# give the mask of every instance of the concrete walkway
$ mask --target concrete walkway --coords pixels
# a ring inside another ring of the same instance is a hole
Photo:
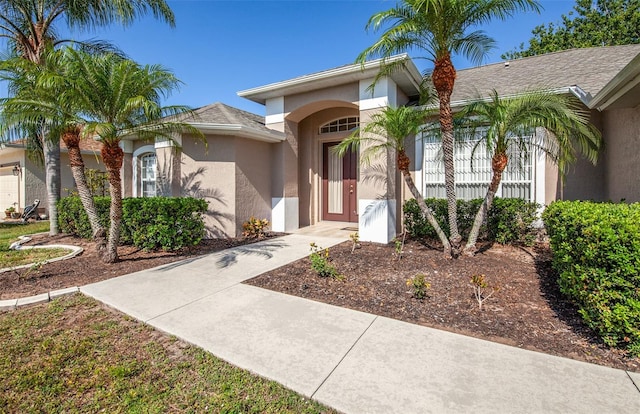
[[[235,365],[281,383],[298,392],[346,413],[609,413],[640,413],[640,375],[511,347],[282,294],[247,285],[240,282],[308,255],[311,241],[326,248],[349,238],[347,232],[339,237],[327,237],[316,234],[294,234],[104,281],[83,287],[81,291],[146,323],[197,345]]]

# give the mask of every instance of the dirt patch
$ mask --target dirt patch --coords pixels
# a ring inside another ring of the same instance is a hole
[[[464,257],[454,260],[444,258],[439,249],[409,240],[400,259],[393,246],[364,243],[351,254],[352,242],[347,242],[330,249],[331,262],[342,276],[343,280],[319,277],[310,267],[310,260],[306,258],[259,276],[245,283],[327,303],[527,349],[617,368],[640,372],[640,358],[629,358],[623,351],[607,347],[581,320],[575,307],[558,291],[555,274],[550,265],[551,256],[547,246],[540,246],[534,249],[524,249],[506,246],[493,246],[472,258]],[[472,275],[484,275],[488,285],[498,287],[498,291],[485,301],[480,309],[470,282]],[[430,285],[425,299],[415,299],[406,280],[422,273]]]
[[[63,244],[81,246],[84,250],[80,255],[73,259],[44,264],[38,270],[22,269],[0,273],[0,300],[17,298],[44,293],[54,290],[75,286],[80,286],[173,262],[253,242],[239,238],[203,240],[199,245],[176,252],[147,252],[132,246],[120,246],[118,250],[120,261],[116,263],[108,265],[102,262],[98,256],[93,242],[66,235],[49,236],[45,235],[37,235],[25,246],[34,245]],[[273,233],[270,237],[279,236]]]

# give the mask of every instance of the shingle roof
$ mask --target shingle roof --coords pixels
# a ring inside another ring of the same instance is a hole
[[[621,70],[636,56],[640,53],[640,45],[617,46],[575,49],[519,59],[510,61],[508,67],[502,62],[458,71],[451,103],[464,100],[476,98],[480,95],[486,96],[492,89],[496,89],[499,95],[512,95],[526,90],[541,89],[554,89],[575,86],[594,96]]]
[[[240,125],[267,132],[274,132],[265,126],[264,117],[218,102],[212,104],[198,108],[194,111],[198,117],[192,122],[203,123],[207,123],[223,125]]]

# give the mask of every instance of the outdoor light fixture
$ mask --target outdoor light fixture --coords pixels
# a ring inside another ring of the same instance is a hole
[[[13,169],[12,172],[14,176],[19,176],[21,171],[20,166],[16,164]]]

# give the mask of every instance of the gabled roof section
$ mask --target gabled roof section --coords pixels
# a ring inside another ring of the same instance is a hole
[[[358,64],[351,64],[291,79],[237,92],[239,96],[264,105],[267,99],[291,95],[357,82],[375,77],[380,70],[382,59],[367,61],[364,65]],[[406,53],[388,58],[387,62],[406,60],[406,64],[403,70],[394,71],[390,76],[399,87],[409,96],[417,95],[422,77],[419,70]]]
[[[195,118],[189,118],[179,117],[182,121],[190,124],[204,133],[213,133],[221,135],[234,135],[266,142],[282,142],[285,138],[284,134],[266,127],[264,122],[264,118],[258,115],[218,102],[194,110]]]
[[[575,86],[585,93],[581,98],[586,103],[599,93],[612,79],[640,53],[640,45],[617,46],[574,49],[497,63],[458,71],[452,99],[452,105],[458,105],[468,100],[487,96],[493,88],[502,96],[516,95],[528,90],[567,90]]]
[[[619,108],[626,107],[631,108],[640,105],[640,53],[635,58],[600,90],[589,103],[589,108],[596,108],[600,111],[611,108]]]

